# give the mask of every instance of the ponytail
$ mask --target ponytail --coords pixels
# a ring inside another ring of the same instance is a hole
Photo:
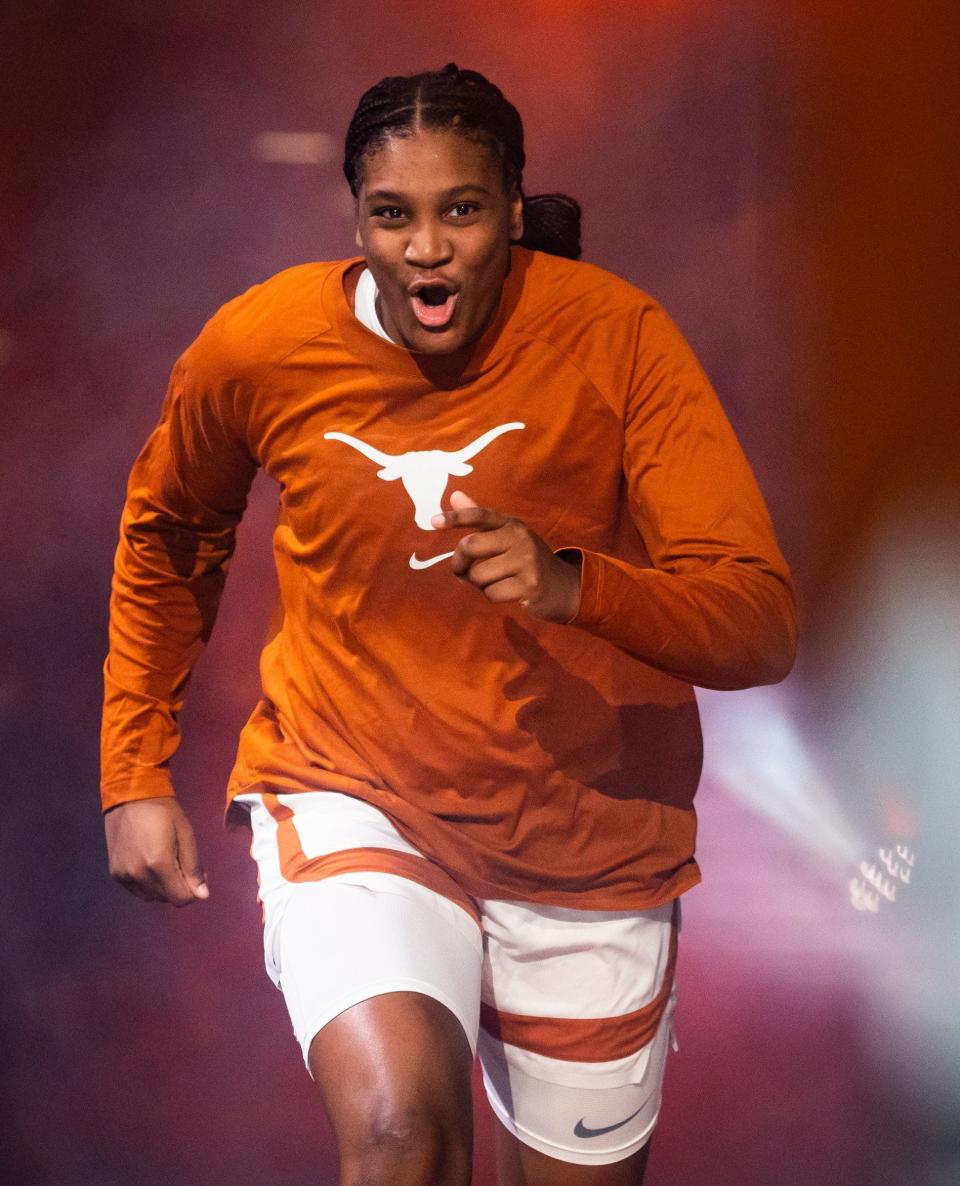
[[[523,197],[523,213],[524,231],[519,245],[569,259],[579,259],[581,254],[581,207],[575,199],[559,192]]]

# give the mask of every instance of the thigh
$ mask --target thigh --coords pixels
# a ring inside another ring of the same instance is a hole
[[[478,1029],[480,968],[482,952],[478,928],[454,905],[424,887],[389,874],[373,874],[366,877],[365,884],[335,880],[289,888],[278,925],[272,930],[270,960],[287,1006],[295,1036],[311,1071],[310,1048],[315,1036],[333,1020],[362,1001],[388,994],[409,994],[433,998],[457,1019],[469,1051],[475,1049]]]
[[[645,912],[599,913],[487,901],[483,906],[487,948],[483,976],[479,1051],[488,1098],[503,1130],[498,1139],[504,1183],[577,1182],[610,1185],[642,1182],[645,1149],[657,1121],[667,1049],[672,1037],[677,931],[672,903]]]
[[[295,1035],[309,1068],[311,1042],[321,1029],[360,1002],[385,994],[406,993],[433,998],[457,1018],[471,1051],[476,1049],[482,943],[475,907],[450,880],[397,835],[387,819],[374,809],[340,794],[297,794],[251,798],[252,852],[258,866],[260,899],[264,918],[264,955],[267,972],[284,996]]]
[[[482,946],[477,908],[449,878],[398,837],[386,819],[367,805],[325,797],[288,795],[252,804],[253,854],[259,865],[266,969],[284,996],[296,1038],[335,1128],[344,1182],[389,1182],[395,1186],[461,1186],[469,1180],[472,1140],[471,1068],[477,1040]]]

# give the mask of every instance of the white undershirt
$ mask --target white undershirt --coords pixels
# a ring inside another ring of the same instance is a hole
[[[377,312],[376,303],[378,292],[375,281],[369,269],[365,267],[359,279],[355,292],[354,311],[357,318],[365,327],[388,341],[393,341],[383,327]]]

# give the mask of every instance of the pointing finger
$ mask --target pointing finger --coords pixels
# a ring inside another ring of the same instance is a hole
[[[478,504],[464,492],[458,490],[451,493],[450,502],[452,508],[456,510],[479,506]]]
[[[432,526],[437,529],[460,527],[468,527],[483,530],[490,530],[504,525],[507,521],[507,517],[493,510],[474,505],[468,507],[454,508],[433,516],[431,520]]]

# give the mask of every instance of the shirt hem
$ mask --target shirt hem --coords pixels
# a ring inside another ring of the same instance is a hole
[[[656,886],[644,885],[639,877],[626,875],[617,887],[565,891],[534,880],[500,880],[448,866],[423,849],[423,844],[396,820],[391,819],[394,826],[429,858],[444,868],[466,894],[478,899],[521,902],[586,910],[608,911],[647,910],[670,902],[700,883],[702,876],[692,854],[667,877],[656,877]],[[234,800],[241,794],[270,792],[295,793],[304,791],[302,784],[273,777],[269,780],[256,779],[230,787],[223,818],[224,826],[231,831],[250,826],[248,810]],[[382,804],[360,793],[353,792],[354,797],[383,810]],[[308,790],[351,794],[352,792],[315,785]]]

